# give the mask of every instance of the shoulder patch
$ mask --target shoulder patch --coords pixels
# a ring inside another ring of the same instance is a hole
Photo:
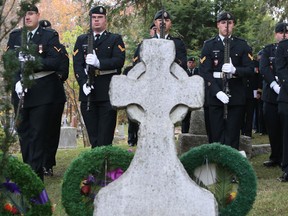
[[[122,53],[123,52],[125,51],[125,47],[124,49],[121,45],[118,45],[118,47]]]
[[[206,56],[204,56],[204,57],[200,59],[200,63],[203,64],[206,59]]]
[[[60,52],[61,51],[61,47],[58,49],[55,45],[54,48],[57,52]]]
[[[76,56],[79,51],[78,49],[73,52],[73,56]]]

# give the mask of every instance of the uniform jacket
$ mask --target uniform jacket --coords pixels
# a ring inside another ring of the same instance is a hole
[[[236,69],[236,73],[232,76],[235,78],[229,79],[230,96],[231,95],[228,105],[241,105],[245,104],[246,99],[245,90],[245,82],[244,78],[248,76],[252,76],[254,74],[254,70],[253,57],[251,53],[251,49],[248,45],[246,41],[237,37],[232,36],[230,41],[230,55],[233,64]],[[213,78],[213,72],[221,72],[224,61],[224,46],[222,41],[219,36],[217,36],[205,42],[202,49],[200,61],[200,69],[201,74],[207,83],[208,92],[207,93],[207,102],[212,105],[224,105],[221,101],[216,98],[216,94],[220,91],[223,91],[223,83],[221,78]]]
[[[57,74],[53,72],[53,74],[43,77],[44,78],[35,79],[32,85],[25,94],[24,99],[24,108],[27,107],[39,106],[40,105],[52,103],[63,103],[66,101],[64,89],[62,84]],[[36,44],[36,50],[40,57],[42,66],[33,72],[36,73],[43,71],[58,71],[61,63],[61,58],[59,50],[60,49],[60,45],[58,33],[55,30],[49,29],[38,28],[33,37],[31,43]],[[18,56],[18,49],[21,45],[21,39],[22,29],[17,29],[10,34],[7,46],[7,50],[15,50]],[[19,100],[17,94],[13,90],[12,97],[14,105],[18,105],[17,104]],[[15,73],[15,83],[21,79],[21,74],[20,70]]]
[[[199,69],[196,67],[190,70],[192,70],[191,72],[187,67],[186,73],[187,71],[188,76],[190,77],[194,75],[199,75]]]
[[[260,59],[260,72],[263,78],[263,85],[262,100],[266,102],[275,103],[276,105],[278,95],[274,90],[270,88],[270,84],[274,81],[278,82],[276,78],[276,69],[275,60],[276,52],[278,44],[271,44],[266,46],[263,50],[263,52]]]
[[[173,37],[170,35],[168,35],[166,39],[169,40],[173,40],[174,44],[175,44],[176,54],[175,59],[174,61],[178,64],[186,71],[187,69],[187,52],[186,47],[183,41],[179,38]],[[140,49],[142,42],[137,48],[137,49],[135,52],[133,60],[134,65],[137,63],[141,61],[140,56]],[[157,36],[158,35],[154,36],[157,37]]]
[[[277,101],[282,102],[288,102],[288,40],[286,39],[287,40],[280,41],[276,52],[276,73],[278,77],[281,88],[278,97]]]
[[[113,75],[121,73],[121,68],[123,67],[125,59],[125,47],[121,36],[117,34],[109,33],[111,32],[104,31],[99,40],[93,43],[93,47],[100,62],[100,69],[101,71],[117,69],[117,73],[97,76],[94,77],[94,82],[92,90],[90,94],[90,101],[109,101],[109,94],[108,94],[110,82]],[[85,50],[87,46],[88,34],[83,34],[78,37],[74,47],[73,58],[73,63],[75,76],[80,87],[79,94],[79,101],[87,101],[87,96],[83,92],[82,87],[87,81],[87,76],[84,69],[86,68],[85,58],[86,56]],[[95,70],[98,68],[94,68]]]

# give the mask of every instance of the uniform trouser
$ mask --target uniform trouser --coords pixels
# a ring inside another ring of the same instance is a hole
[[[181,130],[182,133],[188,133],[189,131],[190,125],[191,111],[188,111],[186,116],[185,117],[182,121]]]
[[[257,102],[255,98],[247,98],[246,101],[246,105],[245,103],[243,118],[242,131],[242,135],[245,135],[251,137],[252,135],[253,118],[255,106],[256,102]]]
[[[53,108],[54,112],[52,116],[50,116],[49,120],[50,121],[46,123],[50,125],[49,147],[48,145],[47,148],[45,152],[46,156],[45,158],[44,165],[42,165],[48,169],[51,168],[56,165],[56,155],[59,143],[61,128],[61,124],[62,116],[64,108],[64,103],[60,103],[58,104],[54,104]]]
[[[278,105],[278,110],[279,112],[282,129],[283,150],[282,163],[282,170],[287,173],[288,173],[288,132],[287,134],[288,128],[288,103],[279,102]]]
[[[83,118],[88,134],[90,143],[91,143],[92,148],[98,146],[111,145],[114,137],[114,133],[116,125],[117,115],[117,110],[113,109],[109,101],[104,101],[98,102],[92,101],[90,104],[90,109],[91,110],[87,111],[87,102],[81,102],[81,106],[80,107]]]
[[[50,121],[51,116],[54,115],[54,109],[53,111],[54,104],[46,104],[38,106],[29,108],[21,108],[20,113],[19,120],[16,126],[19,137],[20,144],[23,161],[31,166],[32,169],[37,173],[39,177],[43,179],[43,170],[45,151],[49,145],[49,137],[51,128],[49,124],[46,123]]]
[[[268,103],[270,102],[264,102],[263,107],[263,114],[267,132],[268,132],[269,140],[271,148],[271,152],[270,159],[271,160],[278,163],[281,163],[282,159],[282,153],[283,149],[282,140],[282,132],[280,120],[280,116],[278,112],[278,104]]]
[[[129,119],[128,120],[128,143],[131,144],[136,145],[138,141],[138,136],[139,124],[136,122],[134,122]]]
[[[241,128],[244,105],[232,106],[228,106],[228,115],[226,120],[224,120],[223,115],[224,106],[216,106],[210,105],[209,108],[210,130],[211,128],[211,141],[214,142],[219,142],[226,145],[230,146],[236,149],[239,149],[240,130]]]
[[[209,106],[205,105],[204,106],[204,115],[205,127],[208,139],[208,142],[211,143],[212,143],[211,132],[210,124],[209,111]]]

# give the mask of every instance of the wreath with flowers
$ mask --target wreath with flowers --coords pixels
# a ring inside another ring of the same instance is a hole
[[[74,160],[66,171],[64,175],[62,187],[62,203],[68,215],[78,216],[89,215],[93,215],[94,205],[93,206],[94,199],[99,190],[122,175],[128,168],[133,158],[134,154],[126,150],[112,146],[104,146],[102,147],[97,147],[82,153],[78,158]]]
[[[191,178],[195,178],[194,173],[195,169],[203,165],[203,161],[207,161],[207,160],[211,163],[220,164],[222,168],[229,170],[237,178],[238,184],[237,192],[231,192],[228,198],[230,199],[228,205],[224,208],[219,207],[219,212],[221,216],[229,216],[233,215],[242,216],[246,215],[251,209],[255,200],[257,192],[257,183],[255,173],[251,165],[248,160],[244,157],[236,150],[228,146],[222,145],[218,143],[211,144],[207,144],[197,147],[193,148],[189,151],[183,154],[180,159],[185,169]]]
[[[3,216],[19,215],[32,216],[48,216],[52,215],[52,206],[47,194],[43,183],[37,176],[29,166],[20,161],[16,157],[9,156],[5,161],[5,165],[2,170],[1,176],[0,195],[0,201],[1,205],[0,210],[0,215]],[[0,154],[0,161],[2,162],[3,157]]]

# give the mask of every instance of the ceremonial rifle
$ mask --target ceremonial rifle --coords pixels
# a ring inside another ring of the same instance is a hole
[[[224,39],[225,44],[224,45],[224,64],[226,63],[230,63],[230,46],[229,29],[229,22],[230,14],[227,14],[228,19],[227,22],[227,31],[226,35]],[[222,75],[223,75],[222,79],[223,83],[223,92],[229,97],[231,97],[230,92],[229,83],[229,79],[233,78],[232,77],[232,75],[230,73],[228,74],[222,71]],[[228,115],[228,104],[224,104],[223,118],[226,119],[227,119]]]
[[[27,78],[25,75],[25,60],[23,60],[23,58],[21,62],[20,60],[20,72],[21,80],[20,80],[22,87],[22,92],[20,96],[18,106],[18,110],[20,110],[20,108],[23,108],[24,102],[24,96],[26,87],[25,83],[25,79]],[[23,25],[21,33],[21,45],[19,55],[22,55],[24,59],[27,59],[26,58],[28,54],[27,34],[27,29],[25,25],[25,14],[23,17]]]
[[[163,5],[162,7],[162,14],[161,18],[160,33],[160,38],[165,39],[165,31],[166,25],[164,19],[164,15],[165,11]]]
[[[90,16],[90,27],[88,33],[87,46],[86,55],[91,54],[93,54],[93,45],[94,37],[92,27],[92,13]],[[93,84],[94,84],[95,70],[91,65],[87,64],[86,63],[87,80],[86,85],[91,88],[92,88]],[[87,111],[90,111],[91,93],[92,92],[90,92],[87,99]]]

